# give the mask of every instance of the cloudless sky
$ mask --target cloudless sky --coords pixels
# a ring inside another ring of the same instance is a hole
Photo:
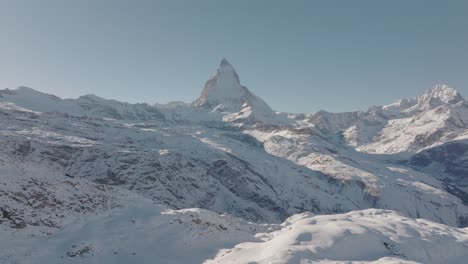
[[[0,0],[0,88],[15,88],[21,85],[67,98],[92,93],[105,98],[131,102],[162,103],[177,100],[189,102],[198,97],[206,80],[212,75],[222,58],[226,57],[236,69],[243,84],[266,101],[275,110],[293,112],[311,112],[319,110],[340,111],[363,110],[372,105],[390,103],[399,98],[412,97],[438,83],[445,83],[455,88],[468,98],[468,1],[436,1],[422,0],[400,1],[349,1],[203,0],[146,1],[142,0],[40,0]]]

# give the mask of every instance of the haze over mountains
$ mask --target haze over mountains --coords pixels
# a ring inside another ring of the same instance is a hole
[[[232,65],[224,58],[215,73],[206,83],[200,96],[192,104],[172,103],[166,105],[130,104],[88,95],[73,99],[64,99],[24,87],[0,90],[0,228],[0,261],[11,263],[125,263],[132,261],[139,263],[245,263],[339,263],[344,260],[359,263],[462,263],[468,254],[468,102],[454,89],[439,83],[416,98],[402,99],[386,106],[373,106],[363,112],[332,113],[324,111],[308,114],[278,113],[242,84]]]

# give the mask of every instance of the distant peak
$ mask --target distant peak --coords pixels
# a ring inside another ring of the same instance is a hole
[[[433,88],[428,89],[428,91],[439,92],[444,91],[453,92],[457,92],[456,90],[452,88],[445,84],[441,83],[439,83],[432,87]]]
[[[457,103],[464,100],[463,98],[458,91],[444,84],[438,84],[427,90],[419,97],[418,96],[419,101],[427,101],[433,99],[438,99],[445,103],[451,103],[449,104]]]
[[[15,89],[18,91],[25,91],[32,92],[30,91],[39,92],[37,91],[32,88],[24,86],[20,86]]]
[[[47,93],[39,91],[29,87],[23,86],[19,86],[14,90],[12,91],[16,91],[16,93],[23,95],[43,96],[45,96],[51,98],[55,100],[61,100],[61,98],[52,94]]]
[[[94,94],[86,94],[84,95],[79,97],[78,99],[83,99],[94,100],[98,101],[96,100],[107,100]]]
[[[418,110],[418,111],[432,109],[439,106],[444,105],[453,105],[466,101],[456,89],[452,88],[445,84],[440,83],[426,90],[421,94],[419,96],[407,99],[401,99],[392,104],[384,106],[383,107],[384,110],[397,110],[408,109],[409,111]]]

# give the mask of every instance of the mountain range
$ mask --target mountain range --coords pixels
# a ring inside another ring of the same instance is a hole
[[[403,99],[385,106],[372,106],[366,111],[335,113],[324,111],[308,114],[276,112],[268,104],[242,84],[233,66],[224,58],[215,73],[206,83],[199,98],[190,103],[176,102],[163,105],[131,104],[88,95],[73,99],[64,99],[25,87],[0,90],[0,263],[180,263],[342,263],[346,261],[361,263],[462,263],[468,255],[468,102],[454,89],[442,84],[436,85],[415,98]]]

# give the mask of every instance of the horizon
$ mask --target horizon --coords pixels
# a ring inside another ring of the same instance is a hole
[[[461,1],[442,3],[431,1],[393,2],[378,6],[369,1],[360,1],[338,7],[332,2],[323,3],[300,1],[286,7],[280,5],[278,1],[241,2],[220,5],[214,1],[186,2],[143,1],[135,4],[129,1],[113,1],[110,9],[107,1],[85,1],[75,2],[48,0],[39,4],[31,3],[26,9],[21,0],[14,3],[0,2],[0,29],[10,40],[0,43],[0,72],[7,74],[0,80],[0,88],[28,87],[64,98],[75,98],[87,94],[129,103],[165,104],[174,101],[191,102],[199,96],[206,80],[210,78],[220,60],[225,57],[231,62],[240,77],[241,83],[269,104],[276,111],[294,113],[311,113],[321,110],[336,112],[362,111],[373,105],[385,105],[402,98],[412,98],[439,83],[445,84],[466,95],[468,91],[468,48],[468,18],[465,13],[468,3]]]
[[[62,100],[75,100],[85,96],[95,96],[100,98],[106,100],[116,101],[121,103],[136,104],[146,104],[150,106],[158,107],[158,105],[168,105],[172,103],[184,103],[188,105],[192,104],[198,97],[190,101],[183,101],[179,100],[171,101],[166,103],[156,102],[152,103],[142,102],[132,102],[122,101],[111,98],[102,97],[92,93],[80,95],[76,97],[62,97],[54,94],[43,92],[32,87],[24,86],[19,86],[15,88],[6,88],[3,90],[9,90],[11,91],[23,89],[23,88],[28,89],[41,93],[58,97]],[[431,90],[439,86],[444,86],[450,89],[454,90],[464,99],[463,93],[461,93],[457,88],[451,87],[446,84],[442,83],[438,83],[424,90],[415,96],[402,98],[398,98],[397,100],[380,105],[370,105],[363,109],[358,109],[349,111],[339,112],[334,111],[330,111],[326,109],[320,109],[316,111],[310,112],[291,112],[279,111],[273,108],[274,112],[279,112],[293,114],[311,114],[322,111],[333,113],[359,112],[363,112],[367,111],[373,107],[378,106],[387,106],[396,103],[400,100],[409,99],[414,99]]]

